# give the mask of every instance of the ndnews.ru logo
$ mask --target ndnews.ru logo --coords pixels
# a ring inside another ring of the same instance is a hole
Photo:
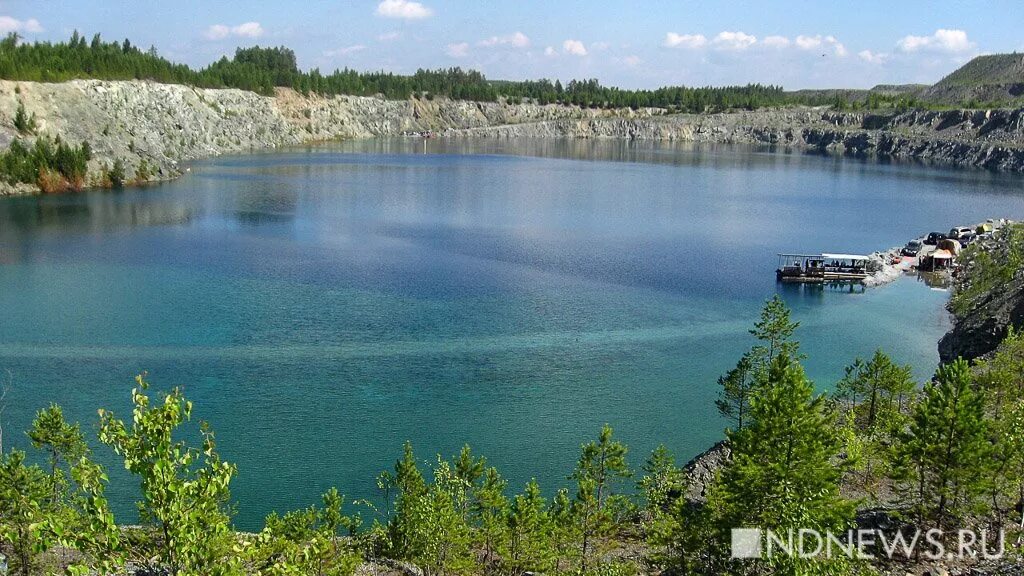
[[[918,554],[929,560],[973,558],[991,560],[1003,558],[1005,548],[1005,534],[1000,530],[996,542],[991,542],[987,530],[959,530],[949,533],[934,528],[924,532],[916,531],[909,538],[901,531],[889,534],[879,530],[851,530],[840,535],[830,532],[822,532],[812,529],[790,529],[783,533],[755,528],[734,528],[731,532],[731,556],[736,559],[769,558],[780,555],[803,558],[830,558],[841,557],[871,560],[880,556],[891,559],[898,557],[911,558]]]

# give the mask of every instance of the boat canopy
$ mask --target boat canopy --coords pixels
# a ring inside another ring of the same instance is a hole
[[[821,258],[829,260],[841,260],[860,261],[864,261],[869,260],[869,257],[864,255],[846,254],[842,254],[824,253],[820,255]]]

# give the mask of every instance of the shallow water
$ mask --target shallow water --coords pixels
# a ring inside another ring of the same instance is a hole
[[[256,528],[265,513],[308,505],[333,484],[351,498],[375,498],[373,477],[392,463],[408,438],[423,459],[454,454],[465,441],[502,469],[516,489],[535,475],[549,494],[564,483],[580,446],[607,421],[630,447],[634,467],[661,441],[683,461],[720,437],[723,424],[714,410],[715,381],[752,343],[748,332],[762,302],[778,290],[795,312],[808,373],[824,391],[853,359],[883,347],[925,379],[937,364],[936,341],[948,327],[944,294],[910,278],[862,293],[775,285],[777,251],[866,252],[902,243],[915,235],[994,217],[1024,218],[1022,177],[731,148],[704,148],[619,142],[382,140],[223,158],[195,163],[189,175],[169,184],[114,192],[0,200],[0,372],[11,383],[4,420],[7,444],[28,445],[23,435],[36,409],[57,401],[93,435],[99,406],[128,417],[132,376],[146,369],[156,388],[184,384],[200,418],[212,422],[224,456],[240,466],[233,488],[241,528]],[[111,493],[121,520],[130,521],[132,492],[116,469]],[[112,463],[110,452],[99,446],[99,459]]]

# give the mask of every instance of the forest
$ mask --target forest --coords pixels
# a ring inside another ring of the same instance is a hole
[[[804,104],[832,104],[834,99],[818,96],[799,96],[785,91],[779,86],[750,85],[719,87],[665,87],[654,90],[628,90],[604,86],[595,79],[572,80],[564,85],[559,80],[507,81],[490,81],[480,72],[458,68],[430,70],[421,69],[408,76],[383,71],[360,72],[346,68],[325,73],[315,68],[308,71],[300,71],[294,51],[285,47],[258,47],[238,48],[232,58],[224,57],[199,70],[164,59],[154,47],[144,50],[127,40],[107,42],[98,33],[88,40],[76,31],[67,42],[45,42],[23,43],[15,32],[0,41],[0,79],[45,82],[58,82],[76,79],[140,80],[191,85],[206,88],[237,88],[271,96],[276,87],[288,87],[304,93],[376,96],[395,99],[447,97],[452,99],[491,102],[503,98],[513,103],[528,100],[544,104],[556,103],[595,108],[623,108],[660,107],[671,111],[696,113]]]
[[[578,461],[566,465],[566,488],[544,489],[535,481],[511,487],[499,471],[467,446],[457,455],[422,460],[408,442],[392,468],[377,476],[378,501],[346,504],[336,488],[305,509],[270,515],[259,533],[238,533],[232,525],[231,481],[242,472],[220,454],[211,425],[191,422],[192,405],[180,387],[164,393],[153,392],[145,375],[137,376],[128,419],[100,409],[97,442],[86,440],[79,424],[67,422],[59,405],[41,408],[28,434],[34,453],[4,449],[0,458],[0,547],[13,574],[108,574],[130,568],[140,573],[186,575],[275,574],[351,575],[364,561],[379,566],[412,566],[426,576],[473,574],[516,575],[532,573],[622,576],[659,571],[702,574],[831,574],[872,572],[867,558],[785,556],[741,561],[729,557],[729,529],[748,525],[777,530],[800,527],[841,532],[857,527],[857,510],[884,509],[897,525],[925,529],[984,528],[990,536],[1006,530],[1007,554],[1016,554],[1024,476],[1024,334],[1011,332],[993,356],[970,367],[963,359],[940,367],[931,381],[918,386],[909,369],[881,352],[852,363],[830,393],[819,394],[802,369],[796,323],[779,297],[767,301],[751,332],[753,345],[719,381],[718,411],[729,423],[724,436],[732,455],[696,499],[689,478],[665,445],[655,449],[637,470],[628,449],[606,424],[580,448]],[[139,518],[114,518],[105,495],[109,479],[91,450],[101,447],[112,452],[137,481]]]

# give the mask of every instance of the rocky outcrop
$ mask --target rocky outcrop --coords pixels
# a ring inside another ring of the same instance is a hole
[[[960,357],[969,360],[983,357],[994,351],[1003,340],[1011,326],[1020,329],[1024,324],[1024,267],[1019,267],[1009,274],[1010,278],[995,280],[983,278],[986,274],[979,273],[979,260],[976,256],[961,263],[962,269],[954,284],[954,299],[950,302],[961,302],[953,308],[955,319],[952,329],[940,340],[938,347],[941,362],[948,362]],[[997,231],[982,247],[994,262],[1003,263],[1010,261],[1011,243],[1021,241],[1021,235],[1011,233],[1013,227],[1007,226]],[[972,289],[972,285],[981,282],[987,283],[983,289]],[[1024,247],[1017,246],[1015,250],[1018,254]]]
[[[763,111],[705,115],[682,114],[631,118],[614,118],[602,117],[558,120],[514,125],[474,128],[447,133],[453,137],[532,138],[559,137],[582,138],[618,138],[640,140],[663,140],[700,143],[723,143],[783,146],[820,152],[862,156],[876,156],[1000,170],[1024,171],[1024,109],[984,111],[910,112],[886,116],[805,109],[796,111]]]
[[[371,97],[302,95],[289,89],[279,89],[273,98],[235,89],[202,89],[185,86],[133,81],[118,82],[87,80],[62,83],[41,83],[0,81],[0,150],[19,137],[12,123],[19,102],[36,118],[38,135],[58,136],[71,143],[89,141],[95,155],[89,169],[95,173],[119,159],[126,164],[130,178],[144,161],[154,179],[165,179],[180,174],[180,162],[221,154],[233,153],[326,140],[398,135],[410,132],[449,130],[567,118],[578,119],[602,117],[610,112],[553,105],[482,103],[440,99],[395,101]],[[642,110],[627,113],[636,117],[658,114],[658,110]],[[7,194],[27,190],[7,187]]]
[[[95,175],[118,159],[125,163],[131,178],[144,163],[150,179],[166,179],[181,173],[181,162],[209,156],[336,139],[389,136],[428,131],[452,138],[473,137],[500,138],[606,138],[762,145],[859,156],[870,155],[1005,170],[1024,170],[1024,109],[981,111],[916,111],[888,115],[834,112],[820,107],[707,114],[668,114],[658,109],[610,111],[555,105],[489,103],[417,99],[398,101],[372,97],[303,95],[284,88],[271,97],[234,89],[205,89],[147,82],[82,80],[56,84],[0,81],[0,150],[18,137],[12,122],[19,102],[36,118],[39,133],[73,142],[89,141],[95,155],[89,169]],[[33,191],[32,187],[3,186],[0,194]]]
[[[725,467],[731,460],[732,456],[731,449],[727,440],[722,440],[689,461],[682,469],[683,476],[686,480],[686,491],[684,495],[687,501],[693,504],[704,504],[707,500],[707,492],[715,478],[717,472]]]

